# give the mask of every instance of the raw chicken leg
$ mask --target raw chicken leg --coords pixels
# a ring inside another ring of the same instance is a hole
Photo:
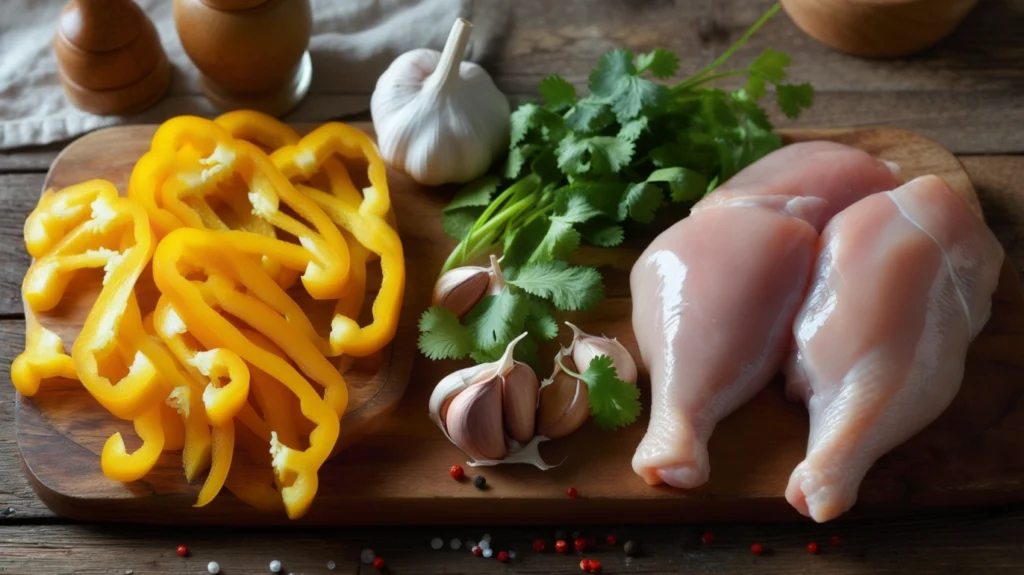
[[[633,469],[650,484],[664,483],[690,489],[707,481],[710,472],[706,444],[716,424],[763,388],[780,367],[790,347],[792,323],[808,284],[819,230],[831,216],[866,195],[894,188],[899,183],[890,168],[861,151],[827,141],[786,146],[747,168],[695,206],[690,216],[666,231],[651,243],[632,270],[633,325],[643,360],[651,374],[652,404],[650,425],[633,459]]]
[[[917,179],[891,192],[866,198],[834,217],[822,235],[811,290],[799,313],[794,328],[797,348],[787,365],[787,392],[806,401],[810,412],[810,435],[806,459],[793,471],[786,494],[788,501],[800,512],[822,523],[847,511],[855,502],[860,481],[878,458],[925,427],[945,410],[960,388],[968,345],[987,321],[1004,254],[991,231],[941,179],[931,176]]]

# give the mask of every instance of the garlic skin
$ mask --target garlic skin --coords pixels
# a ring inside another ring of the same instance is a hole
[[[543,470],[551,468],[540,456],[538,446],[548,438],[533,435],[539,387],[536,376],[530,366],[513,360],[514,346],[527,335],[524,333],[510,343],[499,361],[474,366],[457,371],[442,379],[432,392],[429,402],[429,416],[450,441],[471,457],[470,466],[491,466],[506,463],[529,463]]]
[[[493,161],[507,148],[510,129],[510,106],[487,73],[476,63],[462,62],[471,31],[471,23],[462,19],[456,19],[442,53],[427,49],[412,50],[396,58],[378,80],[371,99],[371,113],[382,157],[389,164],[403,170],[420,184],[434,186],[449,183],[465,183],[485,173]]]
[[[537,434],[554,440],[570,434],[579,428],[586,420],[589,414],[589,389],[586,384],[562,371],[559,360],[569,369],[575,371],[576,367],[569,354],[570,350],[563,348],[556,357],[553,373],[544,383],[540,391],[537,419]]]
[[[539,382],[537,376],[529,366],[516,360],[511,370],[504,376],[502,384],[502,403],[504,427],[510,437],[520,443],[528,443],[534,436],[534,432],[539,390]],[[489,459],[501,459],[501,457],[492,457]]]
[[[506,285],[498,260],[495,256],[491,255],[491,264],[489,268],[474,266],[465,266],[453,269],[441,275],[435,284],[432,299],[432,305],[444,307],[460,318],[464,316],[482,299],[487,295],[498,295]]]
[[[579,369],[578,373],[582,374],[590,365],[591,361],[598,356],[604,355],[610,358],[615,369],[618,379],[631,384],[636,385],[638,374],[636,364],[628,350],[616,339],[590,335],[583,332],[576,326],[571,323],[565,322],[574,331],[574,339],[570,347],[572,351],[572,359]]]
[[[441,275],[435,284],[432,299],[432,305],[444,307],[460,318],[469,312],[488,292],[491,282],[491,274],[488,268],[473,266],[466,266],[453,269]]]

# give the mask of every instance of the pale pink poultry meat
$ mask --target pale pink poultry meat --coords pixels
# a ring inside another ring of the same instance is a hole
[[[830,520],[853,506],[862,479],[878,458],[911,437],[939,416],[954,399],[962,379],[968,345],[986,323],[1003,259],[1003,250],[984,222],[938,177],[930,176],[913,180],[894,191],[865,198],[837,215],[828,225],[819,240],[820,252],[814,268],[811,288],[793,327],[797,347],[787,364],[787,392],[806,401],[810,414],[810,434],[806,458],[791,475],[786,497],[797,510],[819,522]]]
[[[808,284],[819,230],[837,212],[867,195],[896,187],[899,183],[891,168],[861,151],[826,141],[788,145],[745,169],[694,207],[692,214],[653,240],[631,271],[633,326],[643,360],[651,376],[652,402],[649,427],[632,460],[634,471],[650,484],[664,483],[690,489],[706,482],[710,472],[706,445],[716,424],[762,389],[780,368],[790,348],[793,321]]]

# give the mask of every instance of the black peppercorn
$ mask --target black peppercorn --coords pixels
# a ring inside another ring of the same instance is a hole
[[[639,544],[631,540],[632,541],[627,541],[624,545],[624,551],[626,555],[632,557],[638,555],[640,550],[639,548]]]
[[[482,475],[478,475],[473,478],[473,484],[476,488],[480,489],[484,489],[486,486],[486,479]]]

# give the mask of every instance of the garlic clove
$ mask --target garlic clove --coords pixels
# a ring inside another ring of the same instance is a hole
[[[470,311],[487,293],[492,282],[491,269],[475,266],[466,266],[453,269],[441,275],[435,284],[432,301],[432,305],[444,307],[461,318]]]
[[[589,414],[589,388],[585,384],[563,372],[557,362],[557,357],[554,372],[541,389],[537,417],[537,434],[550,439],[556,439],[571,434],[585,422]],[[571,358],[567,356],[569,350],[564,350],[559,355],[566,368],[575,371],[576,367]]]
[[[571,346],[573,362],[581,369],[577,373],[582,373],[587,369],[594,358],[604,355],[610,358],[615,369],[618,379],[631,384],[636,384],[638,375],[636,364],[628,350],[616,339],[590,335],[583,332],[576,326],[571,323],[565,322],[574,331],[574,339]]]
[[[443,378],[435,387],[428,402],[429,414],[431,420],[446,433],[444,422],[452,399],[458,394],[473,384],[488,379],[495,368],[492,364],[480,364],[456,371]]]
[[[502,400],[505,430],[512,439],[524,444],[529,442],[533,438],[534,433],[539,387],[539,381],[533,370],[527,365],[521,362],[515,361],[511,370],[504,376],[502,390],[503,395]]]
[[[445,415],[446,429],[451,440],[471,458],[486,460],[498,460],[505,457],[507,449],[502,421],[502,396],[503,378],[499,375],[482,382],[471,385],[452,399]]]
[[[496,256],[492,254],[490,257],[490,283],[488,291],[488,295],[496,295],[500,294],[507,284],[500,266],[500,262]]]

